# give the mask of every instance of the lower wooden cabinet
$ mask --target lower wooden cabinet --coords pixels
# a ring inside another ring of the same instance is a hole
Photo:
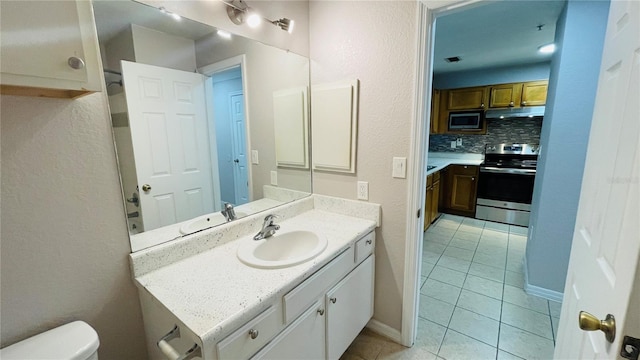
[[[436,220],[439,215],[440,185],[440,172],[436,172],[432,174],[427,176],[427,182],[425,202],[424,211],[425,211],[424,222],[424,226],[423,230],[426,231],[430,225],[432,223]]]
[[[443,201],[442,206],[443,210],[449,213],[465,216],[474,217],[475,212],[477,189],[477,182],[479,170],[479,166],[467,165],[450,165],[444,171]]]

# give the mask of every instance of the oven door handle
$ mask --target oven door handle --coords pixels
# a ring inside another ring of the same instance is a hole
[[[532,176],[536,174],[536,170],[534,169],[520,169],[508,168],[486,167],[480,167],[480,172],[483,173],[509,174],[527,175],[531,175]]]

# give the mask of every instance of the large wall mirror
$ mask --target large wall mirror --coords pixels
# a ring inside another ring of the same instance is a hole
[[[309,152],[309,58],[232,34],[134,1],[93,0],[93,4],[113,125],[132,249],[135,251],[224,223],[228,220],[221,212],[227,203],[233,206],[237,217],[253,214],[311,194],[311,180]]]

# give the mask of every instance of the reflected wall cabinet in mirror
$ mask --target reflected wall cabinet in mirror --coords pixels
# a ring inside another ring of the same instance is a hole
[[[308,112],[309,60],[303,56],[236,35],[222,37],[214,27],[183,18],[178,21],[161,9],[132,1],[93,0],[93,4],[117,151],[132,249],[134,251],[227,222],[221,211],[225,204],[232,204],[239,218],[309,195],[311,191],[308,143],[309,116]]]

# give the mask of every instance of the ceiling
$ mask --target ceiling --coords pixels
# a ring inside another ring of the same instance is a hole
[[[511,0],[481,3],[471,8],[436,18],[434,62],[434,73],[442,73],[527,64],[548,61],[552,56],[538,53],[538,47],[553,42],[555,34],[555,24],[566,2],[562,0],[541,1],[523,0]],[[449,63],[444,58],[459,56],[462,61]],[[540,31],[538,25],[543,25]]]

